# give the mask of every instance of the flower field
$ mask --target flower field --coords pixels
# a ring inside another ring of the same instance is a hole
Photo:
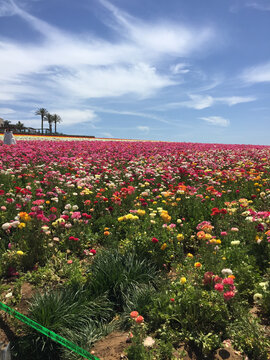
[[[257,146],[129,141],[104,141],[93,139],[73,139],[53,141],[40,137],[17,137],[17,146],[0,145],[0,262],[1,284],[0,301],[14,307],[21,303],[21,287],[28,282],[35,291],[26,312],[30,318],[90,351],[95,341],[116,329],[131,331],[131,343],[126,352],[127,359],[181,359],[185,356],[179,345],[192,350],[198,359],[209,359],[216,350],[229,344],[242,356],[252,360],[268,359],[269,341],[266,330],[270,312],[270,147]],[[18,323],[15,328],[19,338],[13,345],[13,354],[16,359],[31,359],[28,354],[33,353],[33,359],[76,359],[81,357],[55,344],[45,337]],[[250,310],[256,308],[256,317]]]

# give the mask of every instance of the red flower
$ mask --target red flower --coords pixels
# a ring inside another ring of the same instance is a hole
[[[96,255],[96,250],[95,249],[91,249],[89,252],[94,255]]]
[[[159,240],[157,238],[153,237],[152,240],[153,243],[158,243]]]
[[[203,280],[204,285],[210,285],[212,283],[214,274],[212,274],[214,273],[209,271],[205,273],[204,276],[204,282]]]

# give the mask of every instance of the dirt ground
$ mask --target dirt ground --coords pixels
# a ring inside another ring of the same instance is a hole
[[[129,333],[119,332],[113,332],[106,337],[96,343],[91,350],[92,354],[97,357],[101,360],[126,360],[127,358],[125,355],[125,350],[130,344],[126,342]],[[243,358],[241,355],[234,351],[232,347],[229,346],[225,349],[219,349],[213,357],[212,360],[242,360]],[[179,351],[174,354],[175,359],[184,360],[200,360],[195,354],[186,352],[186,355],[183,357],[178,354],[185,349],[180,347]]]

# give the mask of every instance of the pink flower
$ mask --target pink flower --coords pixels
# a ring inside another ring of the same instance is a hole
[[[229,300],[235,296],[235,293],[232,291],[226,291],[228,292],[224,292],[223,296],[225,301]]]
[[[96,255],[96,250],[95,249],[91,249],[89,252],[90,254],[95,255]]]
[[[73,212],[71,216],[72,219],[80,219],[81,217],[81,213],[77,211],[78,212]]]
[[[227,232],[225,231],[223,231],[219,234],[222,236],[226,236],[227,234]]]
[[[224,288],[224,287],[221,283],[217,283],[217,285],[216,283],[214,287],[215,289],[216,290],[220,292],[222,292]]]
[[[71,260],[67,260],[67,264],[72,264],[74,262]]]
[[[234,283],[234,279],[230,278],[227,278],[223,279],[222,283],[225,285],[233,285]]]

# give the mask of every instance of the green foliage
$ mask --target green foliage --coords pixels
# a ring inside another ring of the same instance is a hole
[[[241,351],[247,355],[250,359],[263,360],[268,360],[268,358],[270,343],[269,339],[267,339],[263,333],[258,320],[248,314],[243,313],[241,318],[236,319],[233,323],[229,324],[228,329],[228,336],[232,339],[233,345],[236,349]]]
[[[125,304],[126,300],[126,295],[131,288],[135,285],[144,284],[156,284],[158,280],[158,272],[154,265],[152,265],[144,259],[142,259],[133,253],[127,254],[122,254],[115,250],[104,250],[98,254],[89,270],[89,276],[85,287],[90,294],[100,295],[106,293],[111,302],[115,304],[116,309],[121,310]]]
[[[93,300],[87,298],[85,291],[71,287],[67,287],[42,294],[38,293],[34,296],[29,309],[29,317],[33,320],[54,332],[70,340],[78,341],[83,347],[91,345],[93,341],[101,336],[109,330],[107,324],[112,318],[113,313],[111,304],[104,295]],[[22,354],[27,353],[30,347],[32,348],[31,353],[38,359],[55,359],[60,358],[66,359],[66,357],[62,357],[61,352],[66,355],[67,351],[60,348],[62,347],[43,335],[30,328],[26,328],[27,333],[26,337],[22,339],[19,350],[15,349],[14,352]],[[87,338],[91,335],[93,340]],[[74,358],[69,354],[69,359]]]

